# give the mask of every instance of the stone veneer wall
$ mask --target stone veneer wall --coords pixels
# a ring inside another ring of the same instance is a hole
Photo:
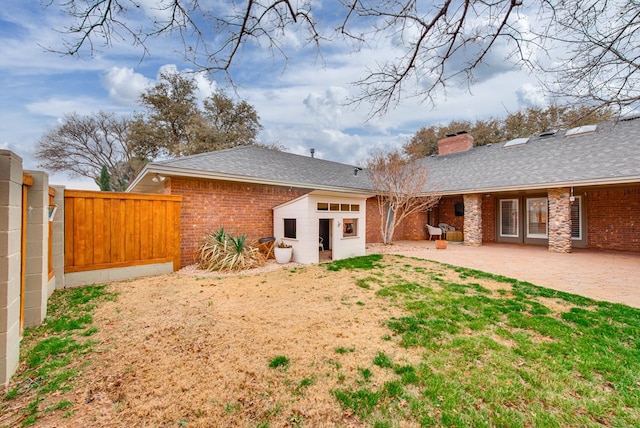
[[[471,246],[478,246],[482,245],[482,194],[470,194],[468,195],[464,195],[464,245]]]
[[[569,253],[572,251],[571,230],[571,211],[570,192],[570,188],[554,188],[548,189],[549,223],[549,251],[563,253]]]

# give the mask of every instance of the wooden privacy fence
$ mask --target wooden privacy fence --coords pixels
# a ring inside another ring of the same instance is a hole
[[[180,269],[180,206],[182,197],[173,195],[155,195],[68,190],[64,194],[65,242],[65,272],[75,272],[133,266],[147,264],[173,262],[174,271]]]

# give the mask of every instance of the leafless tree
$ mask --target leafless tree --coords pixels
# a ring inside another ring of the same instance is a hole
[[[127,142],[129,119],[124,117],[118,117],[113,113],[99,112],[89,116],[80,116],[75,113],[65,116],[61,124],[44,135],[37,144],[36,157],[41,161],[40,166],[52,171],[68,171],[74,176],[81,176],[93,179],[98,185],[102,167],[106,166],[111,182],[111,189],[121,191],[125,189],[128,184],[144,166],[145,159],[137,156]]]
[[[100,45],[128,40],[142,47],[146,54],[149,39],[176,33],[181,37],[185,55],[202,69],[225,72],[231,77],[231,69],[246,46],[257,46],[288,59],[287,36],[294,31],[302,35],[305,46],[314,45],[321,53],[323,46],[342,39],[352,43],[355,50],[389,40],[395,52],[389,59],[371,66],[357,83],[361,90],[353,101],[370,103],[372,115],[383,114],[404,97],[417,97],[428,103],[435,103],[435,96],[450,85],[472,84],[487,67],[524,66],[556,76],[549,90],[558,95],[618,106],[630,105],[640,100],[640,86],[637,81],[640,13],[640,4],[635,0],[602,0],[544,1],[529,7],[521,0],[442,0],[438,2],[409,0],[339,0],[321,3],[311,0],[248,0],[240,2],[203,2],[199,0],[159,0],[155,11],[137,0],[48,0],[73,18],[73,23],[65,30],[71,38],[65,44],[65,53],[78,54],[86,45],[92,50]]]
[[[397,226],[410,215],[421,211],[425,211],[438,203],[440,196],[433,188],[429,189],[428,170],[416,162],[411,160],[399,151],[386,152],[379,151],[374,153],[365,161],[364,166],[371,182],[376,195],[380,218],[380,227],[381,237],[384,244],[391,244]]]
[[[551,65],[539,64],[540,71],[556,76],[549,90],[561,97],[570,97],[581,103],[595,103],[605,106],[621,107],[637,104],[640,98],[640,3],[636,0],[602,1],[598,0],[575,0],[569,1],[546,3],[550,12],[543,23],[542,30],[538,35],[545,43],[545,48],[552,56]],[[553,58],[556,54],[560,60]]]

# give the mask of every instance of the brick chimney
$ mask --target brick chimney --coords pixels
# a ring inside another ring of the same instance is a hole
[[[464,131],[454,134],[449,134],[446,138],[442,139],[437,142],[438,148],[438,155],[444,155],[454,153],[467,151],[473,147],[474,140],[473,136]]]

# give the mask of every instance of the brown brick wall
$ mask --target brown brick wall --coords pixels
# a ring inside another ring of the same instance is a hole
[[[483,243],[491,243],[496,242],[496,199],[494,196],[484,197],[483,195],[482,210],[482,237]]]
[[[427,235],[425,228],[427,221],[427,212],[419,212],[411,215],[404,219],[402,223],[397,226],[394,235],[394,240],[419,240],[426,239]],[[378,208],[378,203],[377,198],[373,197],[367,200],[367,226],[366,243],[378,243],[382,242],[380,231],[380,226],[381,220]]]
[[[598,190],[588,190],[586,197],[587,207],[586,212],[588,240],[588,247],[591,248],[630,251],[640,251],[640,185],[626,188],[617,188]]]
[[[474,144],[474,137],[470,134],[462,134],[450,137],[442,139],[437,142],[438,148],[438,155],[444,155],[453,153],[462,152],[466,151],[472,148]]]
[[[181,261],[183,266],[194,263],[196,249],[205,235],[222,227],[234,234],[246,234],[250,242],[262,237],[273,235],[273,208],[309,192],[310,190],[254,184],[187,178],[172,178],[166,188],[172,195],[183,195],[181,219]]]
[[[445,223],[455,227],[456,230],[463,231],[464,220],[464,216],[455,216],[455,203],[465,203],[462,196],[457,197],[442,197],[439,202],[436,220],[437,220],[433,226],[436,226],[440,223]]]

